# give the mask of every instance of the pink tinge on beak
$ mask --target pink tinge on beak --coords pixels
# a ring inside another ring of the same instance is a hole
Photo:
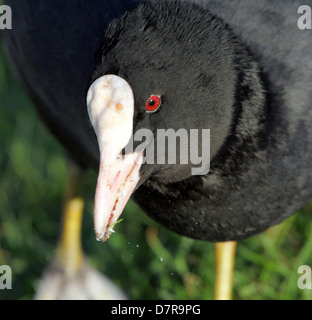
[[[143,161],[143,157],[142,153],[132,153],[118,159],[112,164],[108,165],[103,161],[101,161],[100,166],[97,186],[95,199],[94,216],[95,228],[96,236],[99,241],[106,241],[114,231],[113,228],[121,214],[126,204],[140,179],[139,171]]]
[[[100,151],[100,165],[95,199],[94,214],[94,220],[96,236],[99,241],[106,241],[114,231],[113,228],[117,222],[126,204],[140,179],[140,169],[143,162],[143,156],[142,152],[136,152],[124,155],[121,154],[122,149],[127,145],[132,135],[133,126],[134,100],[132,90],[129,84],[123,79],[117,76],[111,75],[106,75],[96,80],[91,86],[88,92],[87,101],[89,116],[95,132],[97,135]]]

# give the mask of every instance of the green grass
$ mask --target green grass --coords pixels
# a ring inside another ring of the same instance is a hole
[[[32,106],[14,79],[2,52],[0,52],[0,265],[6,264],[12,266],[13,276],[13,290],[0,290],[0,299],[31,299],[45,267],[53,256],[59,233],[60,217],[65,186],[67,162],[64,151],[39,120]],[[96,243],[93,228],[92,208],[96,179],[95,172],[88,172],[83,183],[86,206],[83,228],[83,246],[89,262],[127,292],[130,299],[212,299],[214,275],[214,251],[213,244],[189,239],[171,233],[149,219],[133,203],[129,203],[122,217],[124,221],[116,227],[117,232],[106,244]],[[297,289],[297,267],[303,264],[312,265],[312,225],[310,217],[312,205],[280,225],[263,234],[239,243],[236,263],[234,299],[312,299],[312,292]]]

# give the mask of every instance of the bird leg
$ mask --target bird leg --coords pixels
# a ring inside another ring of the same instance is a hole
[[[231,300],[232,296],[233,278],[235,260],[235,256],[237,243],[235,242],[220,242],[215,244],[215,262],[216,268],[215,283],[215,287],[214,296],[215,300]]]
[[[63,223],[60,238],[55,257],[47,269],[45,270],[44,275],[38,287],[35,297],[36,300],[117,300],[126,299],[125,294],[119,289],[106,277],[100,273],[85,261],[82,249],[81,240],[81,231],[84,203],[83,199],[79,196],[80,192],[79,188],[82,184],[81,179],[82,170],[73,164],[70,164],[68,172],[69,176],[63,214]]]
[[[75,274],[83,267],[83,254],[81,242],[81,230],[84,205],[84,201],[78,194],[80,190],[77,190],[81,180],[81,169],[73,164],[69,164],[69,174],[65,202],[63,212],[63,221],[61,233],[57,251],[57,259],[67,275],[70,276]]]

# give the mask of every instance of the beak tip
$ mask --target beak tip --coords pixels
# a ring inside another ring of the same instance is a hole
[[[96,233],[96,239],[98,242],[102,242],[103,243],[107,241],[110,237],[111,233],[109,232],[104,232],[100,233]]]
[[[140,170],[143,160],[143,154],[136,152],[135,153],[126,155],[123,159],[117,159],[115,163],[111,164],[109,168],[104,165],[106,164],[101,165],[98,179],[98,183],[96,191],[94,211],[94,226],[97,241],[105,242],[110,238],[111,234],[115,232],[114,227],[118,222],[118,220],[127,202],[130,198],[140,179]],[[111,187],[108,187],[107,182],[112,180]]]

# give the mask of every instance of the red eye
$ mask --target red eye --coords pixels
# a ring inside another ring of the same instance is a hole
[[[148,113],[152,113],[157,111],[161,104],[161,100],[160,96],[152,95],[148,100],[146,104],[146,110]]]

